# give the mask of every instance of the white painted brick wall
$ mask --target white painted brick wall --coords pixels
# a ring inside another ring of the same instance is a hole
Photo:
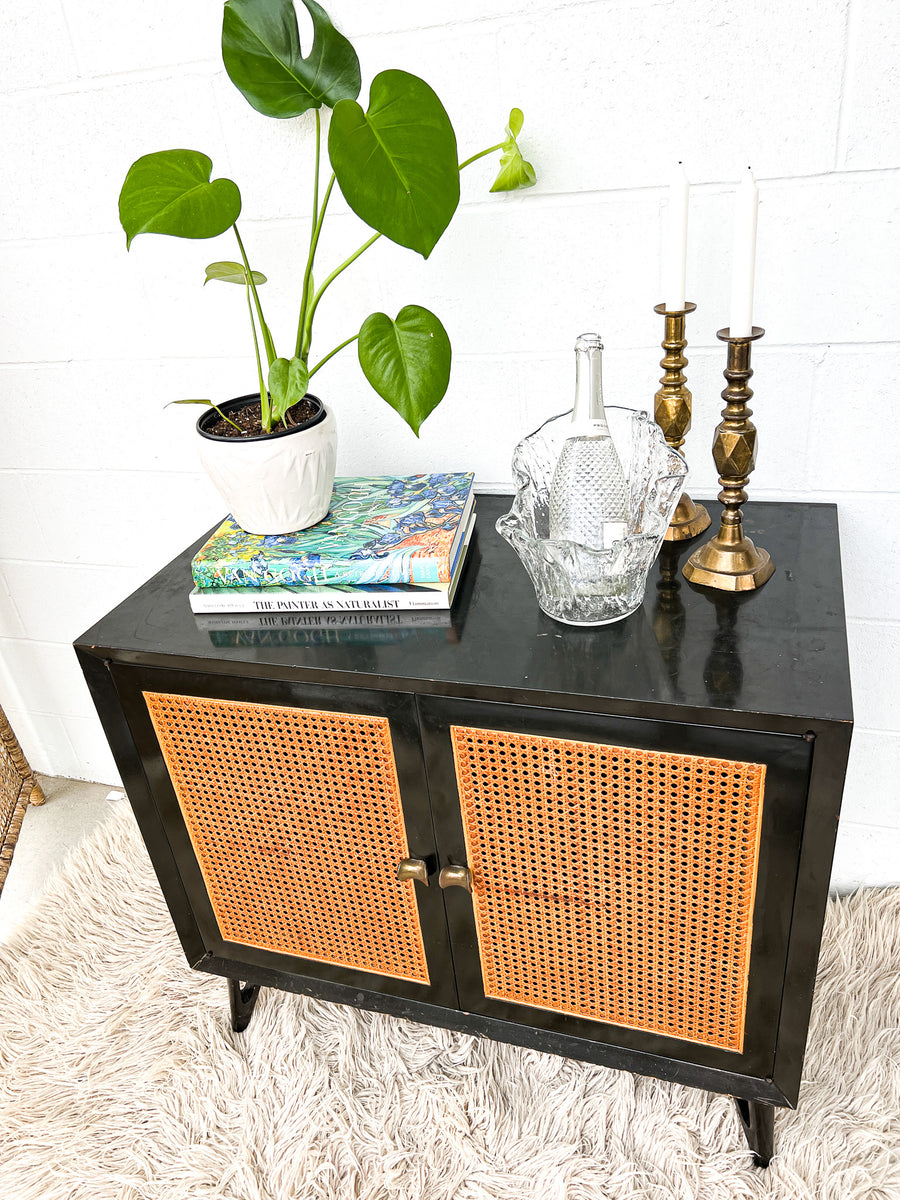
[[[479,163],[464,176],[462,211],[428,263],[383,241],[335,286],[320,311],[318,346],[330,349],[370,311],[415,301],[435,308],[450,331],[455,357],[450,393],[416,440],[364,385],[352,354],[334,360],[322,378],[342,425],[341,472],[474,467],[483,486],[510,484],[509,455],[518,436],[569,402],[574,334],[598,326],[607,340],[607,391],[612,402],[648,404],[659,374],[658,265],[668,166],[681,157],[693,182],[688,291],[700,307],[690,326],[694,427],[688,445],[698,495],[717,490],[707,446],[719,413],[723,354],[714,332],[728,321],[732,182],[752,162],[761,188],[756,316],[768,333],[754,353],[761,458],[752,485],[755,497],[837,501],[839,505],[857,720],[834,876],[835,886],[900,881],[900,610],[900,544],[885,521],[900,497],[893,473],[894,393],[900,372],[897,217],[900,176],[900,10],[892,0],[458,0],[450,7],[410,0],[331,0],[333,18],[358,43],[365,81],[389,65],[420,72],[437,88],[454,120],[464,156],[498,139],[513,103],[526,111],[525,143],[540,185],[525,195],[488,197],[493,164]],[[255,388],[241,294],[201,284],[206,262],[235,254],[228,236],[213,244],[140,238],[127,256],[115,209],[123,173],[138,154],[181,144],[205,150],[242,188],[244,237],[253,262],[269,275],[268,313],[278,341],[290,343],[309,205],[310,128],[301,122],[265,120],[246,105],[220,70],[218,6],[199,0],[112,5],[101,0],[37,0],[0,11],[0,115],[5,183],[0,192],[0,397],[0,699],[38,770],[112,782],[117,775],[68,643],[220,515],[220,502],[196,464],[189,435],[196,412],[162,407],[183,394],[225,397]],[[338,261],[367,236],[337,194],[323,238],[321,262]]]

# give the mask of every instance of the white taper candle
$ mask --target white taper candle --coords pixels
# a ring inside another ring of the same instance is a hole
[[[756,251],[758,190],[750,167],[735,195],[731,306],[729,326],[731,337],[742,337],[751,335],[753,324],[753,303]]]
[[[684,309],[685,293],[689,184],[682,164],[680,161],[673,170],[670,184],[666,239],[662,254],[663,270],[662,287],[664,304],[669,311],[678,311]]]

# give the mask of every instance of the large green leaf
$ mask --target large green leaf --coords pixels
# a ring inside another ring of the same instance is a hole
[[[248,272],[242,263],[231,261],[218,261],[207,266],[204,285],[212,280],[234,283],[244,286],[248,286]],[[255,270],[251,272],[253,281],[258,286],[267,282],[266,276]]]
[[[227,0],[224,9],[222,37],[222,52],[225,68],[232,81],[254,108],[265,115],[280,118],[294,117],[324,104],[332,108],[340,99],[357,97],[361,82],[358,58],[350,42],[336,30],[324,10],[313,0],[302,0],[312,19],[314,32],[313,45],[307,58],[302,57],[297,19],[292,0]]]
[[[237,186],[229,179],[210,180],[212,162],[206,155],[193,150],[175,149],[142,156],[129,169],[119,197],[119,217],[126,234],[129,249],[135,236],[144,233],[163,234],[194,239],[210,238],[221,234],[234,224],[241,211],[241,197]]]
[[[268,377],[268,387],[271,399],[273,425],[277,424],[288,410],[305,395],[308,385],[309,375],[307,367],[300,359],[295,357],[290,360],[283,358],[275,358],[270,367]]]
[[[355,100],[342,100],[335,106],[329,130],[329,154],[334,172],[348,204],[368,225],[397,243],[417,251],[427,258],[454,214],[459,201],[459,176],[456,140],[452,125],[437,95],[424,81],[403,71],[391,70],[378,74],[371,85],[369,109],[365,112]]]
[[[490,190],[492,192],[510,191],[533,186],[536,182],[536,174],[532,165],[524,159],[517,142],[517,137],[523,127],[524,119],[521,109],[515,108],[510,111],[509,123],[506,130],[507,138],[502,147],[500,172]]]
[[[359,332],[358,353],[361,367],[369,383],[409,425],[417,436],[422,423],[441,401],[448,387],[451,365],[451,344],[445,329],[435,315],[423,307],[411,305],[403,308],[394,321],[383,313],[372,314],[364,322]]]

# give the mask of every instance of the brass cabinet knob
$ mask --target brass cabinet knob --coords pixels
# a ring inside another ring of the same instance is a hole
[[[426,886],[429,885],[427,864],[424,860],[408,858],[400,861],[396,870],[396,878],[401,881],[415,880]]]
[[[461,887],[471,893],[472,889],[471,874],[469,869],[465,866],[451,865],[441,869],[439,877],[439,884],[441,888],[455,887]]]

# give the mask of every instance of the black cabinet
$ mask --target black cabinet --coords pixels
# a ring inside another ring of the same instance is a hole
[[[540,614],[519,564],[492,529],[506,502],[482,496],[476,545],[453,616],[444,624],[402,617],[268,619],[204,622],[187,608],[190,549],[78,640],[79,655],[190,964],[231,979],[236,1017],[246,1024],[252,994],[237,985],[277,986],[733,1094],[761,1162],[771,1150],[771,1108],[796,1102],[852,719],[835,510],[825,505],[752,505],[749,520],[780,568],[760,594],[738,597],[693,589],[679,578],[682,550],[665,547],[642,610],[618,625],[595,630],[567,629]]]

